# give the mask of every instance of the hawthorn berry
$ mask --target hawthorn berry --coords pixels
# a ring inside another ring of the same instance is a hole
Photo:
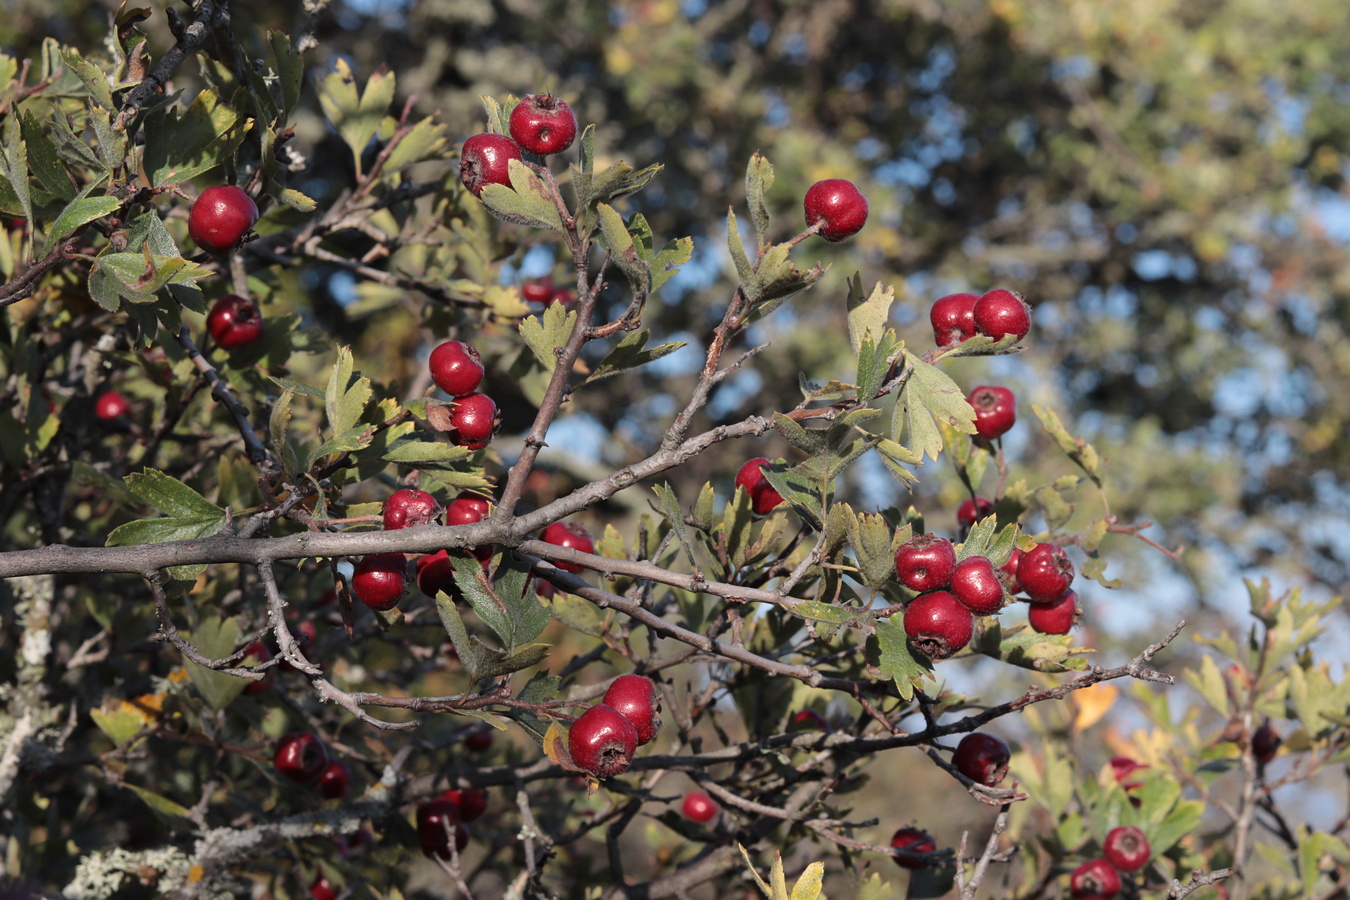
[[[767,458],[759,457],[748,460],[738,472],[735,478],[735,486],[744,490],[751,501],[752,512],[758,516],[764,516],[783,503],[783,498],[779,493],[768,481],[763,472],[763,466],[770,462]]]
[[[546,543],[587,553],[594,553],[594,538],[586,528],[576,523],[560,521],[549,525],[541,533],[539,539]],[[578,573],[582,571],[582,567],[574,563],[556,562],[557,567],[567,572]]]
[[[321,868],[316,867],[316,875],[308,890],[312,900],[336,900],[340,892],[338,888],[334,886],[326,876]]]
[[[510,185],[509,160],[522,160],[521,148],[512,140],[504,135],[481,133],[466,139],[461,149],[460,178],[465,187],[476,197],[480,196],[483,189],[489,184]]]
[[[954,594],[944,591],[934,591],[917,597],[905,610],[903,622],[905,630],[913,646],[925,656],[934,661],[947,659],[967,645],[973,634],[973,616]]]
[[[397,530],[431,523],[441,512],[441,507],[433,495],[422,490],[404,488],[397,491],[384,502],[382,516],[384,530]]]
[[[974,731],[961,739],[953,756],[953,764],[962,774],[979,784],[992,788],[1007,776],[1010,757],[1010,750],[1007,744],[996,736]]]
[[[126,397],[116,390],[109,390],[97,397],[94,406],[95,416],[101,420],[112,420],[125,416],[131,407]]]
[[[834,178],[817,182],[808,189],[804,198],[805,221],[808,227],[820,224],[819,235],[829,242],[840,242],[858,233],[866,223],[869,210],[867,200],[853,183],[847,180]]]
[[[480,788],[471,788],[469,789],[453,789],[445,791],[440,795],[440,799],[455,803],[459,810],[461,820],[467,823],[474,821],[481,817],[486,810],[486,792]]]
[[[681,811],[684,817],[696,823],[705,824],[711,821],[716,817],[718,810],[717,804],[705,793],[690,790],[685,796],[682,803]]]
[[[553,296],[555,289],[553,280],[551,276],[544,276],[536,279],[529,279],[521,283],[520,288],[521,298],[528,302],[547,304]]]
[[[454,580],[454,568],[446,550],[440,550],[435,553],[421,555],[415,562],[415,579],[419,588],[425,595],[434,599],[442,590],[453,598],[458,596],[458,589]]]
[[[1010,430],[1016,422],[1016,398],[1012,391],[1004,387],[984,385],[977,387],[968,395],[967,400],[975,411],[976,437],[989,442],[1001,436]]]
[[[241,662],[254,666],[266,662],[271,659],[272,655],[268,649],[260,640],[252,644]],[[269,689],[275,681],[275,667],[266,670],[262,678],[256,681],[250,681],[242,692],[249,695],[256,695]]]
[[[1067,589],[1057,600],[1047,604],[1031,604],[1028,611],[1028,622],[1033,629],[1041,634],[1056,635],[1068,634],[1076,621],[1078,610],[1078,594],[1072,589]]]
[[[189,213],[189,235],[202,250],[215,254],[223,254],[233,250],[258,221],[259,211],[255,202],[243,189],[232,185],[219,185],[206,189],[193,204]]]
[[[1002,289],[996,289],[979,296],[972,309],[974,327],[978,332],[997,341],[1011,333],[1020,341],[1028,333],[1031,323],[1029,307],[1019,293]]]
[[[446,341],[434,348],[430,355],[428,365],[433,382],[447,394],[453,397],[463,397],[476,391],[482,382],[485,371],[480,355],[476,349],[461,341]]]
[[[1251,748],[1254,757],[1262,766],[1272,761],[1282,744],[1282,738],[1268,723],[1264,723],[1253,732],[1251,738]]]
[[[1020,549],[1014,547],[1007,562],[1002,566],[998,568],[997,573],[1008,594],[1013,595],[1020,593],[1022,589],[1017,577],[1017,572],[1020,560],[1023,553]]]
[[[935,852],[936,842],[932,835],[926,831],[915,827],[907,826],[896,830],[889,844],[898,851],[894,858],[897,864],[908,869],[917,869],[926,867],[929,863],[920,855]]]
[[[830,732],[832,728],[828,720],[820,713],[811,709],[804,709],[797,712],[792,718],[789,731],[802,732],[815,731]]]
[[[260,339],[263,333],[263,320],[258,306],[251,300],[230,293],[216,301],[209,312],[206,322],[208,332],[214,342],[225,351],[232,351],[249,345]]]
[[[1074,869],[1070,877],[1070,894],[1076,900],[1083,900],[1113,897],[1120,889],[1120,880],[1118,872],[1107,860],[1098,858],[1087,862]]]
[[[316,787],[323,796],[329,799],[339,799],[346,795],[350,781],[350,770],[346,764],[338,760],[331,760],[317,779]]]
[[[323,773],[329,762],[326,750],[320,739],[312,732],[297,732],[286,735],[279,741],[274,754],[274,768],[282,775],[301,784],[311,784]]]
[[[601,702],[611,707],[630,720],[636,728],[639,746],[650,742],[662,726],[660,713],[661,709],[660,695],[651,679],[634,673],[628,673],[615,679],[605,693]]]
[[[568,733],[568,750],[574,764],[600,778],[607,778],[623,773],[631,764],[638,742],[637,729],[629,719],[611,707],[602,703],[591,707],[573,722]]]
[[[493,731],[487,730],[482,731],[476,731],[468,735],[464,739],[464,746],[472,752],[479,753],[483,752],[490,748],[494,741]]]
[[[350,582],[352,592],[359,600],[374,610],[387,610],[396,606],[406,587],[407,581],[407,562],[403,554],[396,553],[366,555],[356,566]]]
[[[956,566],[955,551],[950,540],[937,534],[927,533],[912,538],[901,545],[895,554],[895,565],[897,577],[901,584],[913,591],[923,593],[947,586],[950,582]]]
[[[1142,783],[1136,780],[1128,780],[1135,772],[1148,769],[1148,765],[1140,763],[1132,758],[1124,756],[1114,756],[1108,761],[1116,780],[1127,793],[1133,792],[1142,786]]]
[[[575,305],[577,301],[577,297],[575,293],[564,287],[558,287],[545,302],[546,307],[556,304],[560,304],[566,309]]]
[[[1107,861],[1120,872],[1135,872],[1148,863],[1151,857],[1151,850],[1148,840],[1141,830],[1132,826],[1119,826],[1108,832],[1103,844],[1103,852]]]
[[[973,293],[957,293],[944,296],[935,301],[930,309],[930,323],[933,329],[935,342],[938,347],[945,347],[963,342],[975,335],[974,307],[980,296]]]
[[[1002,609],[1005,597],[1003,584],[990,560],[983,556],[972,556],[956,564],[950,582],[950,590],[974,615],[981,616],[995,615]]]
[[[1019,559],[1017,569],[1017,578],[1022,590],[1032,603],[1052,603],[1059,600],[1072,583],[1075,572],[1072,562],[1062,548],[1054,544],[1042,542],[1029,551],[1025,551]]]
[[[549,93],[526,95],[514,109],[509,118],[509,131],[512,139],[524,150],[542,156],[552,155],[569,149],[575,139],[578,126],[577,120],[570,106],[564,101]]]
[[[474,392],[458,398],[451,409],[449,418],[450,428],[449,435],[452,442],[459,446],[463,446],[471,450],[479,450],[485,448],[495,435],[498,426],[496,402],[485,394]]]
[[[977,522],[994,513],[994,502],[988,498],[978,497],[965,499],[958,507],[957,512],[958,525],[966,532]]]
[[[491,500],[477,493],[466,491],[461,493],[445,507],[445,525],[450,526],[476,523],[486,518],[491,511]],[[487,544],[473,547],[470,552],[482,562],[488,562],[495,554],[495,545]]]
[[[437,799],[420,804],[416,810],[417,831],[422,852],[429,857],[439,857],[447,860],[453,857],[450,844],[452,834],[456,851],[462,851],[468,844],[468,833],[462,822],[460,807],[453,802],[443,799]]]

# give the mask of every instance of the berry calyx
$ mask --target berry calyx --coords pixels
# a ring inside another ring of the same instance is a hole
[[[509,160],[522,160],[521,148],[508,137],[499,134],[481,133],[466,139],[461,149],[460,178],[465,187],[476,197],[480,196],[483,189],[489,184],[510,185]]]
[[[407,581],[407,562],[402,553],[368,554],[356,566],[350,582],[351,590],[358,600],[375,610],[387,610],[396,606],[406,587]]]
[[[1059,600],[1072,583],[1075,572],[1072,562],[1062,548],[1054,544],[1041,542],[1020,557],[1017,568],[1017,580],[1032,603],[1052,603]]]
[[[980,296],[973,306],[973,320],[976,331],[997,341],[1009,334],[1015,335],[1016,340],[1020,340],[1026,336],[1031,326],[1030,309],[1020,294],[1003,289],[995,289]]]
[[[1103,844],[1103,852],[1106,859],[1116,869],[1121,872],[1133,872],[1139,870],[1148,863],[1151,857],[1151,850],[1148,840],[1141,830],[1132,826],[1119,826],[1109,831]]]
[[[618,676],[607,690],[601,702],[613,708],[632,722],[637,732],[639,746],[652,740],[661,727],[661,707],[660,696],[652,679],[633,673]]]
[[[462,851],[468,844],[468,833],[461,820],[461,811],[457,804],[445,799],[437,799],[419,805],[416,810],[417,831],[422,852],[429,857],[438,857],[448,860],[452,858],[451,841],[453,835],[455,850]]]
[[[1262,766],[1272,761],[1282,744],[1282,738],[1268,723],[1264,723],[1253,732],[1251,738],[1251,748],[1254,757]]]
[[[976,436],[985,441],[991,441],[1001,436],[1011,429],[1016,421],[1016,398],[1012,391],[1004,387],[984,385],[977,387],[968,395],[967,400],[975,411]]]
[[[1094,859],[1079,866],[1070,874],[1070,895],[1077,900],[1087,900],[1087,898],[1110,898],[1120,891],[1120,878],[1115,868],[1106,859]]]
[[[230,293],[216,301],[209,312],[206,323],[208,332],[214,342],[224,350],[230,351],[250,345],[260,339],[263,333],[263,320],[258,306],[251,300]]]
[[[346,764],[337,760],[331,760],[317,779],[316,787],[323,796],[329,799],[338,799],[344,797],[348,791],[350,780],[350,771]]]
[[[404,488],[397,491],[385,501],[382,514],[384,530],[397,530],[431,523],[441,511],[441,507],[433,495],[422,490]]]
[[[1078,594],[1072,589],[1068,589],[1054,602],[1047,604],[1032,604],[1028,611],[1028,621],[1031,627],[1039,633],[1051,635],[1061,635],[1069,633],[1076,621],[1078,612]]]
[[[224,254],[235,248],[256,223],[259,217],[258,207],[251,197],[241,188],[231,185],[220,185],[206,189],[193,204],[189,213],[189,236],[204,251],[215,254]]]
[[[933,329],[935,342],[938,347],[946,347],[963,342],[975,335],[974,307],[980,296],[973,293],[957,293],[944,296],[935,301],[930,310],[930,323]]]
[[[526,151],[542,156],[552,155],[566,150],[574,142],[577,132],[577,120],[569,105],[564,101],[549,93],[526,95],[513,110],[509,118],[509,129],[511,137]]]
[[[914,648],[931,660],[937,661],[949,658],[968,644],[973,634],[973,616],[954,594],[944,591],[934,591],[917,597],[906,609],[904,615],[904,628]]]
[[[312,900],[336,900],[340,892],[325,875],[322,869],[316,867],[316,875],[308,890]]]
[[[764,517],[783,502],[783,498],[768,481],[763,472],[763,466],[770,462],[767,458],[759,457],[748,460],[738,472],[735,478],[735,486],[744,490],[749,497],[753,514]]]
[[[994,502],[988,498],[978,497],[968,498],[959,505],[957,511],[957,521],[963,531],[967,531],[977,522],[994,513]]]
[[[972,614],[979,616],[996,615],[1004,606],[1005,594],[1003,584],[990,560],[982,556],[972,556],[956,564],[951,578],[950,589]]]
[[[481,817],[486,810],[486,792],[478,787],[468,789],[453,789],[443,792],[439,798],[456,804],[460,812],[460,819],[466,823],[474,821]]]
[[[711,821],[717,816],[718,806],[706,793],[691,791],[685,795],[681,808],[682,815],[691,821],[701,824],[705,824]]]
[[[832,242],[839,242],[858,233],[867,221],[869,209],[867,200],[853,183],[845,179],[825,179],[814,184],[807,190],[803,202],[807,227],[820,223],[818,234],[826,240]]]
[[[483,379],[485,371],[478,350],[461,341],[446,341],[437,346],[430,354],[428,365],[432,380],[442,391],[453,397],[463,397],[477,390]]]
[[[272,655],[268,649],[260,640],[252,644],[243,659],[243,663],[253,666],[266,662],[271,659]],[[262,678],[256,681],[250,681],[242,692],[249,695],[256,695],[269,689],[275,681],[275,667],[266,670]]]
[[[544,529],[539,538],[542,542],[587,553],[594,553],[594,538],[586,528],[576,523],[560,521],[551,524]],[[574,563],[556,562],[557,567],[567,572],[578,573],[582,571],[582,567]]]
[[[487,446],[495,434],[498,426],[496,402],[485,394],[474,392],[461,397],[455,402],[450,412],[449,421],[450,426],[449,437],[454,444],[473,450],[480,450]]]
[[[894,558],[897,577],[901,584],[913,591],[923,593],[947,586],[950,582],[956,566],[955,552],[951,540],[936,534],[928,533],[911,538],[899,547]]]
[[[95,399],[94,409],[96,417],[102,420],[112,420],[125,416],[131,407],[126,397],[116,390],[109,390]]]
[[[568,750],[574,765],[600,778],[607,778],[623,773],[631,764],[638,742],[637,729],[629,719],[608,705],[599,704],[590,708],[573,722],[568,733]]]
[[[899,851],[894,857],[897,864],[906,869],[917,869],[926,867],[928,863],[921,855],[936,851],[936,843],[934,837],[926,831],[915,827],[902,827],[895,832],[890,842],[891,847]]]
[[[301,784],[311,784],[323,773],[329,762],[326,750],[320,739],[312,732],[298,732],[284,736],[279,742],[274,754],[274,768],[282,775]]]
[[[953,764],[962,774],[979,784],[989,787],[995,786],[1007,776],[1010,757],[1009,746],[997,737],[985,733],[975,732],[962,737],[953,756]]]

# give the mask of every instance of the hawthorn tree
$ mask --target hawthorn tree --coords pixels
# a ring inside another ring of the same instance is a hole
[[[121,7],[99,40],[75,47],[50,38],[30,59],[0,56],[0,209],[9,219],[0,254],[1,578],[0,802],[7,888],[21,896],[349,896],[680,897],[762,891],[768,896],[1060,896],[1192,896],[1336,896],[1350,851],[1313,803],[1288,812],[1274,793],[1282,785],[1329,783],[1346,748],[1346,687],[1312,646],[1331,607],[1253,581],[1247,632],[1190,636],[1179,616],[1123,658],[1097,659],[1074,589],[1116,589],[1109,559],[1131,543],[1177,558],[1113,509],[1111,466],[1055,409],[1023,401],[1010,427],[1002,390],[977,389],[1036,351],[984,324],[971,294],[972,326],[951,341],[925,321],[933,296],[903,333],[893,326],[894,286],[845,274],[857,218],[842,230],[809,199],[812,182],[784,185],[765,155],[750,154],[730,212],[703,208],[699,240],[655,232],[643,204],[662,177],[660,160],[636,159],[605,123],[586,123],[562,154],[511,153],[517,96],[484,96],[475,118],[418,117],[392,70],[306,69],[325,4],[294,33],[236,27],[226,0],[201,0],[185,14]],[[772,337],[804,305],[847,337],[846,359],[823,354],[788,375],[799,395],[736,398]],[[633,408],[621,461],[589,464],[567,420],[589,407]],[[688,298],[680,272],[715,266],[723,251],[733,288],[691,304],[680,335],[652,331]],[[969,513],[881,501],[938,478],[960,485]],[[592,763],[580,735],[614,703],[618,752]],[[909,553],[945,545],[952,572],[924,583]],[[313,170],[320,120],[345,150],[344,166]],[[635,673],[654,683],[661,726],[620,686]],[[476,133],[507,155],[488,161],[461,147]],[[1043,482],[1024,475],[1031,454],[1055,459]],[[969,595],[1009,566],[990,606]],[[724,396],[757,409],[728,419],[717,407]],[[680,365],[657,394],[650,376]]]

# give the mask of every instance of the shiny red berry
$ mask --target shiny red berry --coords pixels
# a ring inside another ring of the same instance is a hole
[[[950,583],[956,564],[954,547],[949,539],[936,534],[929,533],[914,537],[902,544],[895,554],[895,567],[899,582],[911,590],[922,593],[945,587]]]
[[[898,851],[894,858],[897,864],[908,869],[917,869],[926,867],[928,863],[921,855],[936,851],[936,841],[930,833],[915,827],[904,827],[896,830],[889,844]]]
[[[477,493],[465,491],[461,493],[446,506],[445,525],[450,526],[476,523],[486,518],[491,510],[491,500]],[[481,561],[490,560],[495,554],[495,545],[487,544],[474,547],[470,552]]]
[[[528,302],[547,304],[555,290],[554,283],[550,275],[540,278],[527,280],[521,283],[520,288],[521,298]]]
[[[995,736],[983,733],[975,732],[965,736],[959,743],[952,760],[954,766],[964,775],[979,784],[991,787],[1001,782],[1007,776],[1010,757],[1010,750],[1007,744]]]
[[[323,773],[329,762],[325,747],[321,741],[315,734],[308,732],[300,732],[287,735],[280,740],[274,753],[274,767],[282,775],[301,784],[311,784]]]
[[[428,365],[432,379],[439,388],[452,397],[463,397],[476,391],[481,384],[485,370],[478,352],[475,348],[461,341],[446,341],[437,346],[430,354]]]
[[[844,179],[827,179],[815,183],[808,189],[804,198],[804,208],[806,224],[812,226],[822,223],[818,234],[826,240],[832,242],[842,241],[858,233],[867,221],[869,209],[867,200],[853,183]]]
[[[718,812],[718,805],[706,793],[691,791],[685,795],[680,809],[684,817],[696,823],[705,824],[713,820]]]
[[[1070,874],[1070,895],[1077,900],[1086,900],[1086,898],[1110,898],[1120,891],[1120,878],[1115,868],[1106,859],[1094,859],[1079,866]]]
[[[966,646],[973,635],[973,618],[971,612],[951,593],[944,591],[934,591],[917,597],[906,609],[904,615],[904,628],[914,648],[931,660],[940,660],[948,658]]]
[[[507,136],[482,132],[465,140],[461,150],[460,177],[463,184],[475,196],[480,196],[483,189],[490,184],[510,186],[509,161],[522,159],[521,148]]]
[[[96,398],[94,408],[96,417],[102,420],[113,420],[126,415],[130,408],[127,398],[119,392],[114,390],[109,390]]]
[[[317,780],[316,787],[323,796],[329,799],[338,799],[344,797],[348,791],[350,780],[350,771],[346,764],[337,760],[331,760]]]
[[[1063,549],[1054,544],[1042,542],[1037,544],[1032,550],[1024,552],[1018,561],[1017,574],[1018,582],[1032,603],[1052,603],[1059,600],[1072,583],[1075,573],[1074,566]]]
[[[997,341],[1010,333],[1018,340],[1024,339],[1031,326],[1030,309],[1019,293],[997,288],[984,294],[975,303],[973,309],[974,327],[982,334]]]
[[[1119,826],[1108,832],[1103,844],[1103,852],[1106,859],[1116,869],[1121,872],[1135,872],[1147,864],[1151,857],[1151,850],[1148,840],[1141,830],[1132,826]]]
[[[332,884],[321,868],[316,868],[316,875],[308,890],[312,900],[336,900],[340,893],[340,889]]]
[[[259,217],[258,207],[251,197],[239,187],[230,185],[213,186],[205,190],[193,204],[189,214],[189,235],[201,249],[214,254],[222,254],[231,251],[255,225]]]
[[[544,529],[539,539],[546,543],[587,553],[594,553],[595,548],[593,535],[583,526],[572,522],[560,521],[551,524]],[[582,567],[573,563],[557,562],[558,568],[574,573],[582,572]]]
[[[451,441],[457,445],[473,450],[479,450],[485,448],[494,436],[498,425],[496,403],[488,395],[474,392],[460,398],[454,403],[449,420],[451,428],[449,434]]]
[[[975,411],[976,436],[985,441],[990,441],[1001,436],[1010,430],[1016,422],[1016,398],[1012,391],[1004,387],[986,385],[975,388],[966,398]]]
[[[422,852],[429,857],[439,857],[447,860],[453,857],[450,845],[452,834],[456,850],[461,851],[468,845],[468,833],[461,820],[461,812],[457,804],[442,798],[420,804],[416,810],[417,831]]]
[[[1046,604],[1037,603],[1030,605],[1028,612],[1028,620],[1031,627],[1039,633],[1053,635],[1067,635],[1075,623],[1078,613],[1078,594],[1072,589],[1067,589],[1056,601]]]
[[[982,497],[966,498],[958,507],[957,512],[958,523],[963,530],[967,531],[977,522],[993,514],[994,504],[992,500]]]
[[[760,457],[748,460],[738,472],[735,478],[735,486],[744,490],[749,497],[753,514],[760,516],[767,515],[783,502],[783,498],[768,481],[763,472],[763,466],[770,462],[767,458]]]
[[[419,588],[425,595],[434,599],[442,590],[453,598],[457,597],[459,592],[454,580],[454,568],[446,550],[440,550],[433,554],[426,554],[418,557],[415,563],[415,579]]]
[[[209,311],[206,323],[208,332],[215,343],[224,350],[230,351],[250,345],[260,339],[263,333],[263,320],[258,306],[252,301],[231,293],[218,299]]]
[[[441,507],[433,495],[425,491],[404,488],[397,491],[383,503],[383,530],[397,530],[431,523],[441,513]]]
[[[590,708],[573,722],[568,732],[568,750],[574,764],[600,778],[607,778],[623,773],[631,764],[638,742],[637,730],[631,721],[613,708],[602,703]]]
[[[552,94],[540,93],[525,96],[513,110],[509,118],[509,129],[511,136],[524,150],[542,156],[552,155],[564,151],[571,146],[577,134],[578,125],[576,117],[568,104]]]
[[[444,791],[439,798],[454,803],[459,808],[461,820],[465,822],[473,822],[482,816],[486,810],[486,792],[478,787],[468,789],[455,789]]]
[[[649,678],[633,673],[618,676],[607,690],[601,702],[611,707],[630,720],[636,728],[639,746],[650,742],[661,728],[661,700],[655,685]]]
[[[375,610],[387,610],[396,606],[407,585],[407,562],[402,553],[368,554],[355,567],[350,584],[352,592],[358,600]]]
[[[1003,584],[989,559],[982,556],[971,556],[957,564],[951,578],[950,591],[976,616],[995,616],[1004,606],[1005,594]]]
[[[973,311],[979,296],[973,293],[956,293],[939,298],[930,309],[930,323],[933,329],[935,343],[940,347],[945,347],[962,342],[974,336],[976,330]]]

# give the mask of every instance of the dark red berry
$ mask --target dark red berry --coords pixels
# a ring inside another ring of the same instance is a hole
[[[935,839],[930,833],[915,827],[902,827],[895,832],[890,843],[892,847],[899,851],[894,858],[899,866],[909,869],[925,868],[928,864],[921,854],[933,853],[936,849]]]
[[[661,727],[661,701],[655,685],[650,679],[633,673],[618,676],[607,690],[601,702],[611,707],[630,720],[636,728],[639,746],[651,742]]]
[[[1003,584],[989,559],[982,556],[971,556],[957,564],[951,578],[950,590],[974,615],[983,616],[996,615],[1003,607],[1005,596]]]
[[[982,497],[966,498],[957,508],[957,520],[963,531],[968,531],[978,521],[988,517],[994,510],[994,504],[992,500]]]
[[[1039,633],[1051,635],[1067,635],[1075,623],[1078,612],[1078,594],[1072,589],[1068,589],[1054,602],[1047,604],[1032,604],[1028,611],[1028,620],[1031,627]]]
[[[461,341],[446,341],[437,346],[430,354],[428,365],[432,379],[439,388],[452,397],[463,397],[476,391],[481,384],[485,370],[478,352],[475,348]]]
[[[433,495],[425,491],[404,488],[397,491],[386,500],[383,507],[383,530],[397,530],[431,523],[441,513],[441,507]]]
[[[969,610],[951,593],[944,591],[934,591],[917,597],[906,609],[904,615],[904,628],[914,648],[931,660],[940,660],[948,658],[966,646],[973,635],[973,618]]]
[[[1024,552],[1018,561],[1017,576],[1019,584],[1032,603],[1051,603],[1059,600],[1072,583],[1075,572],[1073,564],[1063,549],[1054,544],[1042,542],[1037,544],[1032,550]]]
[[[1113,897],[1120,889],[1120,878],[1115,868],[1106,859],[1095,859],[1081,865],[1073,871],[1070,877],[1070,886],[1071,896],[1077,900],[1100,897],[1105,898]]]
[[[539,539],[546,543],[587,553],[594,553],[594,536],[583,526],[572,522],[560,521],[551,524],[544,529]],[[574,573],[582,572],[582,567],[573,563],[557,562],[558,568]]]
[[[576,295],[570,290],[559,286],[550,296],[545,302],[546,307],[556,304],[560,304],[566,309],[575,305],[577,301]]]
[[[956,566],[955,552],[951,540],[936,534],[929,533],[914,537],[902,544],[896,553],[895,562],[897,577],[901,584],[913,591],[923,593],[947,586],[950,582]]]
[[[419,805],[416,811],[417,831],[422,851],[427,857],[453,858],[450,843],[452,834],[456,850],[462,851],[468,844],[468,833],[461,821],[461,814],[458,805],[448,800],[436,799]]]
[[[415,563],[415,577],[419,588],[425,595],[434,599],[442,590],[453,598],[457,597],[458,591],[454,581],[454,568],[446,550],[441,550],[433,554],[426,554],[418,557]]]
[[[1004,387],[983,385],[975,388],[966,399],[975,410],[975,425],[977,437],[986,441],[990,441],[1001,436],[1011,429],[1016,421],[1016,398],[1012,391]]]
[[[253,642],[242,661],[246,664],[255,665],[271,660],[272,656],[269,650],[262,642]],[[266,670],[262,679],[255,681],[250,681],[244,689],[243,694],[256,695],[269,689],[275,681],[275,667]]]
[[[1116,780],[1127,793],[1136,790],[1143,785],[1139,780],[1131,780],[1131,776],[1136,772],[1150,768],[1147,764],[1142,764],[1129,757],[1121,756],[1114,756],[1108,761]]]
[[[193,203],[189,215],[189,233],[192,239],[201,249],[213,254],[222,254],[231,251],[255,225],[259,217],[259,210],[252,198],[238,186],[222,185],[209,188]]]
[[[485,448],[495,434],[498,424],[496,403],[487,394],[471,393],[458,399],[451,410],[449,420],[451,428],[449,434],[451,441],[457,445],[473,450],[479,450]]]
[[[1009,334],[1015,335],[1017,340],[1021,340],[1029,332],[1031,321],[1029,308],[1021,296],[1014,292],[1002,289],[997,289],[985,293],[974,303],[973,314],[974,326],[980,333],[997,340]]]
[[[735,478],[735,486],[744,490],[749,497],[753,513],[759,516],[767,515],[783,502],[783,498],[768,481],[763,472],[763,466],[769,463],[769,459],[760,457],[748,460],[738,472]]]
[[[494,735],[491,730],[473,732],[464,738],[464,744],[466,748],[472,752],[479,753],[483,752],[490,748],[494,742]]]
[[[319,777],[328,765],[328,759],[325,747],[317,736],[309,732],[299,732],[286,735],[279,741],[274,756],[274,766],[279,773],[292,780],[302,784],[312,783]]]
[[[491,511],[491,500],[473,492],[462,492],[446,507],[445,524],[451,526],[476,523],[486,518]],[[474,547],[470,552],[481,561],[488,561],[495,555],[495,545],[487,544]]]
[[[799,732],[819,731],[830,732],[832,728],[828,720],[817,711],[810,709],[804,709],[799,711],[793,716],[790,727],[790,731]]]
[[[475,196],[480,196],[483,189],[490,184],[510,186],[509,161],[522,159],[521,147],[504,135],[481,133],[466,139],[461,150],[460,177],[463,184]]]
[[[511,136],[524,150],[542,156],[552,155],[566,150],[575,140],[578,126],[576,117],[568,104],[552,94],[542,93],[525,96],[513,110],[509,118],[509,129]]]
[[[995,786],[1007,776],[1010,757],[1010,751],[1008,745],[997,737],[983,733],[975,732],[965,736],[959,743],[952,760],[953,764],[962,774],[979,784],[990,787]]]
[[[350,582],[351,589],[356,598],[374,610],[387,610],[396,606],[407,585],[407,562],[402,553],[368,554],[356,566]]]
[[[1017,572],[1020,560],[1023,553],[1020,549],[1014,548],[1011,553],[1007,562],[998,569],[998,575],[1003,584],[1005,589],[1010,595],[1019,593],[1022,589],[1017,577]]]
[[[308,890],[312,900],[336,900],[340,892],[325,875],[322,869],[316,867],[316,875]]]
[[[251,344],[260,339],[263,333],[263,320],[258,306],[252,301],[231,293],[222,297],[212,306],[207,318],[207,329],[213,341],[224,350],[231,351]]]
[[[808,189],[804,198],[804,208],[806,224],[813,227],[818,221],[822,225],[817,233],[827,241],[836,242],[844,240],[858,233],[866,223],[869,210],[867,200],[853,183],[844,179],[827,179],[815,183]]]
[[[472,822],[481,817],[486,810],[486,792],[479,788],[471,788],[469,789],[454,789],[443,792],[440,799],[455,803],[459,809],[461,821]]]
[[[685,795],[682,804],[681,810],[684,817],[699,824],[705,824],[713,820],[718,812],[718,806],[706,793],[691,791]]]
[[[1132,826],[1120,826],[1111,830],[1107,835],[1103,844],[1104,857],[1116,869],[1121,872],[1135,872],[1148,863],[1151,857],[1151,850],[1148,840],[1141,830]]]
[[[631,764],[638,742],[637,730],[629,719],[605,704],[599,704],[590,708],[573,722],[568,732],[568,750],[574,764],[600,778],[607,778],[623,773]]]
[[[114,390],[109,390],[96,398],[94,408],[96,417],[102,420],[113,420],[126,415],[130,408],[130,404],[124,395]]]
[[[348,791],[350,779],[350,772],[346,764],[337,760],[332,760],[319,776],[316,787],[323,796],[329,799],[338,799],[344,797]]]
[[[521,283],[520,292],[523,299],[528,302],[546,304],[554,294],[555,287],[551,276],[545,276],[541,278],[527,280]]]
[[[945,347],[962,342],[974,336],[976,331],[973,310],[980,296],[972,293],[956,293],[939,298],[930,309],[930,320],[934,333],[935,344],[940,347]]]
[[[1251,735],[1251,747],[1253,755],[1258,762],[1264,765],[1272,761],[1282,744],[1282,737],[1266,722],[1256,729]]]

